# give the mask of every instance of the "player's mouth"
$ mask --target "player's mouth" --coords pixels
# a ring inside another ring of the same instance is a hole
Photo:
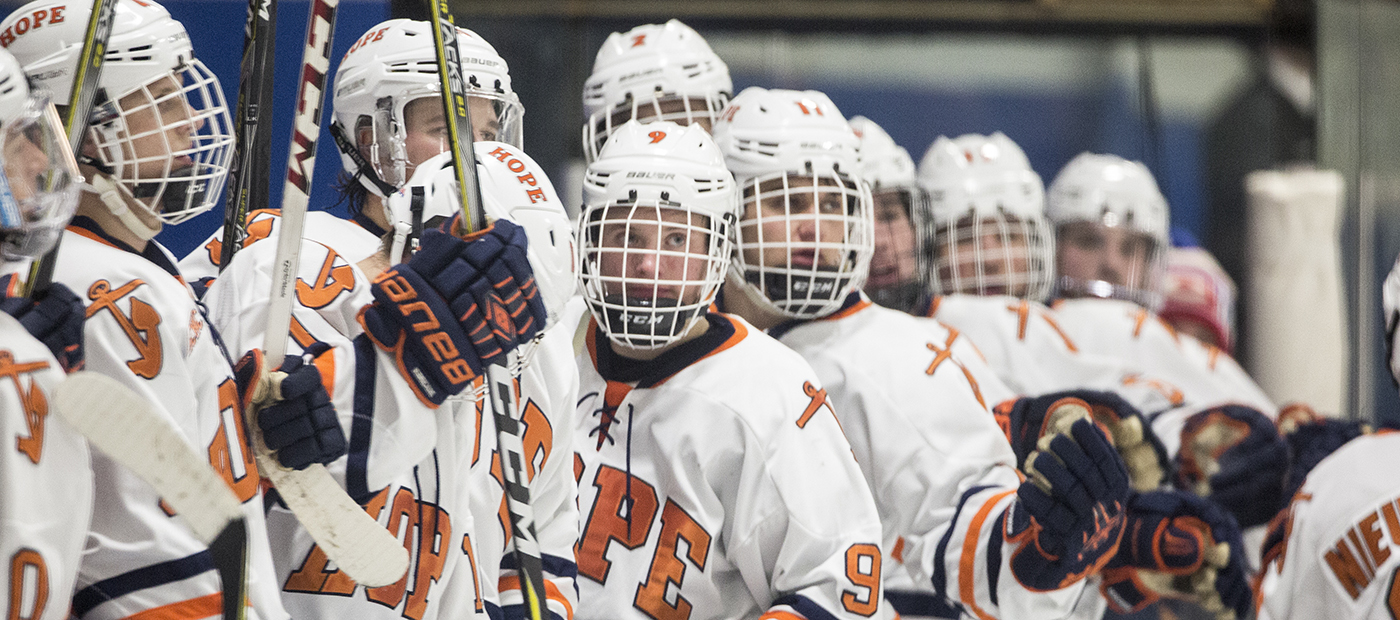
[[[790,266],[798,268],[810,268],[814,266],[816,262],[816,250],[812,249],[794,249],[790,251],[789,260]]]
[[[655,299],[676,298],[678,291],[677,287],[671,286],[657,286],[642,284],[628,284],[625,288],[625,294],[628,298],[641,299]]]
[[[876,264],[872,262],[869,272],[867,283],[874,288],[879,288],[893,285],[898,283],[898,266],[892,263],[886,263]]]

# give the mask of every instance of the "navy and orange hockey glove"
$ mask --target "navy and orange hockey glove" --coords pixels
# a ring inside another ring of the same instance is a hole
[[[249,351],[235,366],[235,376],[246,407],[257,406],[256,419],[267,447],[274,452],[279,463],[284,467],[301,470],[315,463],[328,464],[347,453],[347,441],[318,369],[312,362],[321,356],[331,354],[329,345],[318,343],[307,350],[304,355],[286,355],[282,365],[268,375],[268,382],[258,385],[263,359],[261,350]]]
[[[1318,414],[1305,404],[1292,403],[1280,412],[1278,426],[1289,448],[1289,465],[1282,495],[1283,501],[1289,501],[1302,485],[1310,471],[1321,461],[1351,440],[1371,432],[1370,426],[1355,421],[1328,418]]]
[[[1117,553],[1106,567],[1101,587],[1106,599],[1115,612],[1126,614],[1139,611],[1164,597],[1187,600],[1199,605],[1219,618],[1245,618],[1251,603],[1251,591],[1244,568],[1243,544],[1239,527],[1231,515],[1212,502],[1179,490],[1135,494],[1128,502],[1126,531]]]
[[[1080,399],[1064,398],[1046,408],[1045,431],[1037,443],[1037,449],[1026,457],[1023,469],[1027,477],[1018,490],[1018,505],[1011,514],[1006,535],[1009,541],[1021,543],[1009,562],[1013,574],[1022,585],[1033,591],[1049,591],[1064,588],[1098,572],[1116,554],[1124,529],[1124,507],[1130,491],[1128,474],[1104,431],[1090,417],[1090,406]]]
[[[525,344],[546,326],[547,310],[540,294],[527,255],[528,239],[524,228],[508,220],[495,220],[488,228],[461,239],[453,236],[438,240],[430,248],[425,239],[414,258],[434,273],[449,266],[453,261],[463,260],[485,278],[504,305],[515,329],[514,339],[516,344]],[[461,216],[457,215],[442,225],[441,231],[458,231]]]
[[[1284,481],[1289,465],[1289,449],[1274,423],[1261,412],[1244,405],[1231,404],[1211,408],[1189,416],[1181,433],[1181,446],[1177,455],[1176,487],[1214,501],[1233,515],[1243,528],[1267,523],[1285,503]]]
[[[18,282],[14,273],[0,277],[0,310],[13,317],[33,336],[47,346],[66,373],[83,369],[85,360],[83,326],[85,319],[85,308],[80,299],[63,284],[55,282],[31,299],[10,294]]]
[[[1037,443],[1046,430],[1045,424],[1049,407],[1064,398],[1077,398],[1088,404],[1095,421],[1108,431],[1115,447],[1128,471],[1133,489],[1139,491],[1156,490],[1168,477],[1171,465],[1164,446],[1140,412],[1124,399],[1112,392],[1087,390],[1071,390],[1034,397],[1021,398],[998,406],[996,412],[1020,463],[1036,448]]]

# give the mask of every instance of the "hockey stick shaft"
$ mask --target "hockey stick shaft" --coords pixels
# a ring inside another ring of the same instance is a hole
[[[267,365],[280,365],[287,347],[304,219],[309,202],[326,80],[329,67],[338,0],[312,0],[303,56],[275,262],[273,270],[264,345]],[[256,420],[248,420],[260,469],[273,483],[282,498],[314,540],[345,574],[364,586],[375,587],[396,583],[408,570],[408,553],[398,539],[353,501],[320,463],[299,471],[282,468],[265,445]]]
[[[247,546],[246,524],[240,503],[228,485],[170,421],[160,416],[145,399],[114,379],[91,371],[80,371],[68,376],[55,391],[53,401],[59,415],[94,446],[147,482],[183,519],[198,539],[207,544],[224,587],[223,617],[227,620],[244,618],[245,581]]]
[[[98,88],[108,39],[111,31],[117,0],[94,0],[64,118],[64,126],[71,152],[79,155]],[[27,297],[47,288],[51,282],[61,237],[46,254],[32,264],[22,292]]]
[[[275,19],[277,0],[249,0],[235,123],[235,150],[231,165],[223,226],[223,236],[218,266],[221,271],[225,269],[246,238],[246,219],[253,205],[266,205],[268,201],[268,159],[264,155],[269,152],[271,136],[271,122],[260,122],[261,114],[271,110],[274,72],[272,64],[275,49]]]
[[[495,363],[486,366],[487,392],[495,425],[503,475],[507,507],[510,514],[512,539],[525,611],[531,620],[543,620],[545,590],[540,549],[534,525],[517,403],[514,397],[514,381],[506,365]],[[432,20],[443,104],[454,168],[458,182],[461,213],[468,233],[478,230],[487,225],[472,146],[474,137],[461,67],[456,25],[446,0],[428,0]],[[508,363],[518,357],[518,352],[511,351]]]

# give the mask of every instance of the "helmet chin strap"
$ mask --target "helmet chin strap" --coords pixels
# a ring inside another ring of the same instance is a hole
[[[84,191],[96,193],[107,208],[116,217],[134,234],[143,241],[148,241],[159,233],[162,227],[161,221],[156,217],[156,226],[152,227],[143,222],[132,209],[130,205],[137,200],[123,187],[112,181],[111,177],[104,174],[95,174],[91,183],[85,183],[83,187]]]

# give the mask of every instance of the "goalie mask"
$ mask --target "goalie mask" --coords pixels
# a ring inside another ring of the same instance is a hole
[[[104,59],[95,106],[89,120],[87,141],[78,160],[103,172],[90,181],[92,190],[138,236],[148,239],[160,230],[160,223],[178,224],[213,207],[221,196],[233,150],[232,124],[218,79],[194,56],[187,30],[160,5],[148,0],[118,0]],[[0,24],[0,40],[18,59],[36,87],[49,91],[56,102],[68,99],[91,12],[91,3],[71,3],[66,0],[39,0],[16,10]],[[146,212],[143,218],[131,212],[129,203]]]
[[[847,296],[863,285],[873,249],[871,199],[868,185],[855,174],[858,167],[857,137],[829,97],[817,91],[769,90],[751,86],[732,100],[715,128],[715,139],[740,187],[742,206],[738,243],[731,270],[737,289],[761,306],[791,318],[816,318],[838,310]]]
[[[733,227],[738,209],[736,186],[720,152],[709,135],[701,128],[662,121],[642,125],[633,120],[620,127],[585,173],[584,206],[578,230],[581,291],[593,316],[612,343],[634,349],[661,349],[680,339],[706,312],[723,283],[733,245]]]
[[[0,256],[7,260],[20,260],[38,257],[52,247],[76,209],[80,176],[56,112],[44,93],[31,94],[24,74],[17,60],[7,51],[0,49],[0,137],[3,141],[0,157],[3,172],[0,176]]]
[[[334,89],[332,134],[339,148],[344,169],[376,196],[387,196],[407,182],[419,162],[448,150],[435,43],[430,22],[394,18],[371,28],[351,47],[339,66]],[[512,89],[507,65],[490,44],[470,30],[458,28],[456,37],[475,142],[498,141],[521,147],[523,108]]]
[[[582,141],[586,161],[592,161],[613,132],[629,120],[648,122],[655,120],[673,121],[681,125],[699,124],[709,131],[729,98],[733,88],[728,68],[697,32],[678,20],[673,19],[663,24],[642,25],[624,33],[612,32],[597,54],[592,73],[585,83],[583,94],[585,122]]]
[[[1116,156],[1081,153],[1063,168],[1050,186],[1047,213],[1056,228],[1057,270],[1056,295],[1062,297],[1093,297],[1125,299],[1156,311],[1160,307],[1165,255],[1168,245],[1168,206],[1151,173],[1143,164]]]
[[[989,136],[967,134],[951,140],[941,135],[928,150],[919,166],[919,181],[929,196],[927,207],[918,210],[915,219],[918,224],[922,275],[935,295],[964,294],[987,296],[1004,295],[1044,302],[1052,291],[1054,247],[1049,225],[1044,215],[1044,187],[1021,148],[999,131]]]
[[[860,162],[859,175],[871,185],[875,244],[864,289],[877,304],[907,312],[912,311],[922,296],[924,287],[919,277],[919,266],[912,218],[915,204],[925,200],[924,192],[917,186],[914,162],[906,150],[898,145],[879,125],[861,115],[850,119],[850,124],[860,140]]]
[[[488,220],[507,219],[525,229],[528,240],[527,257],[549,316],[546,327],[554,325],[565,303],[575,292],[573,226],[550,180],[537,163],[516,146],[498,142],[475,142],[474,147],[477,163],[478,182]],[[389,246],[393,263],[405,259],[404,252],[416,249],[416,241],[425,227],[436,227],[460,212],[460,200],[450,151],[423,161],[407,184],[384,201],[385,212],[393,236]]]

